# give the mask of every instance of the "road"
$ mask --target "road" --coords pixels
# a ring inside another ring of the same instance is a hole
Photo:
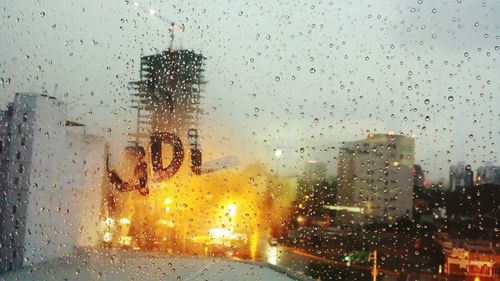
[[[321,280],[339,280],[372,281],[371,268],[369,264],[352,264],[348,266],[344,261],[328,258],[320,254],[310,252],[303,249],[289,247],[281,245],[275,246],[268,245],[262,247],[260,257],[263,261],[281,268],[287,269],[299,274]],[[379,267],[379,274],[377,277],[377,281],[398,281],[400,277],[400,273],[394,270],[381,268]],[[418,281],[429,281],[433,280],[450,281],[465,280],[464,278],[458,277],[451,278],[444,276],[437,276],[427,273],[417,273]]]

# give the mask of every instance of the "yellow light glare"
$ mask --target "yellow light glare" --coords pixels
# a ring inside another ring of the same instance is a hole
[[[224,238],[228,239],[230,236],[232,232],[231,230],[220,228],[211,228],[213,229],[209,229],[209,234],[212,239]]]
[[[298,216],[297,218],[297,222],[301,224],[304,223],[304,218],[302,216]]]
[[[166,203],[164,204],[171,204],[172,202],[171,198],[166,198],[164,202]]]
[[[256,260],[257,249],[259,241],[259,236],[257,231],[254,231],[251,236],[250,241],[250,253],[252,260]]]
[[[394,161],[393,164],[394,167],[398,167],[399,166],[399,162],[398,161]]]
[[[267,262],[272,265],[277,265],[278,257],[278,251],[277,247],[270,247],[269,249],[268,247],[266,254]]]
[[[159,222],[164,225],[166,225],[166,226],[171,228],[174,227],[174,223],[173,220],[167,221],[169,220],[161,219],[160,218]]]
[[[228,214],[229,216],[233,218],[236,216],[237,207],[236,204],[230,204],[227,206]]]
[[[103,241],[106,242],[111,242],[112,240],[112,234],[109,232],[105,232],[103,236]]]
[[[129,224],[132,222],[127,218],[122,218],[119,220],[120,224]]]
[[[132,241],[132,237],[128,236],[121,236],[119,240],[119,243],[125,245],[130,245]]]

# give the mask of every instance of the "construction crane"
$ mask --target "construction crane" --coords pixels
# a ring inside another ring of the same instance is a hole
[[[144,14],[150,14],[148,15],[154,16],[163,22],[168,24],[168,28],[170,40],[169,50],[173,50],[173,44],[176,30],[183,32],[185,31],[185,25],[183,24],[179,25],[175,22],[169,19],[164,17],[161,15],[154,9],[153,8],[147,9],[143,6],[141,6],[138,2],[134,2],[134,6],[139,8]]]

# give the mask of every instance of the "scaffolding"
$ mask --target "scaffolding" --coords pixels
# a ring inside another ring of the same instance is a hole
[[[141,143],[145,138],[149,138],[151,133],[160,132],[169,132],[179,135],[185,135],[189,129],[196,127],[199,117],[202,113],[200,106],[202,87],[205,82],[203,74],[203,69],[205,57],[192,51],[184,50],[174,50],[170,49],[159,54],[141,57],[139,81],[129,82],[133,91],[132,96],[133,108],[137,109],[137,117],[136,132],[129,135],[134,137],[137,144]]]

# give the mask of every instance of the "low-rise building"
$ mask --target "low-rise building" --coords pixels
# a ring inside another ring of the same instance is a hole
[[[483,278],[489,278],[486,280],[498,280],[500,277],[500,252],[498,246],[491,241],[483,240],[469,240],[453,238],[444,233],[438,235],[438,241],[441,245],[446,261],[444,269],[444,274],[451,275],[469,276]]]

